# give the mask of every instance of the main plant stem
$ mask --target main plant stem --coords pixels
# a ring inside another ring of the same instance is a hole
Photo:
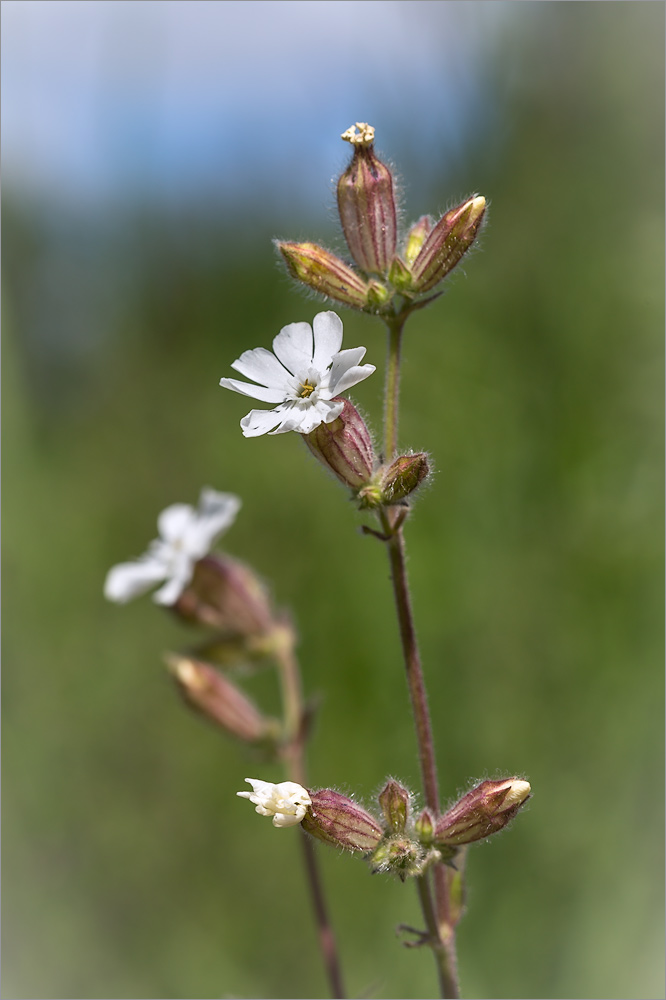
[[[294,652],[293,634],[287,628],[278,643],[277,653],[286,735],[284,752],[285,766],[289,779],[307,787],[305,759],[305,735],[304,730],[305,718],[299,665]],[[321,876],[313,842],[303,829],[299,828],[304,867],[317,929],[320,950],[330,988],[331,996],[335,1000],[344,1000],[345,994],[335,936],[328,915]]]
[[[425,800],[434,818],[439,814],[439,793],[433,735],[423,673],[415,630],[407,577],[405,547],[402,523],[391,511],[382,510],[380,516],[389,556],[394,595],[418,747],[420,768]],[[444,866],[438,864],[432,869],[436,906],[433,910],[428,874],[417,879],[420,901],[429,936],[429,941],[437,966],[442,998],[459,998],[455,941],[455,925],[451,918],[450,877]],[[397,450],[401,340],[406,314],[386,320],[389,332],[385,411],[385,461],[391,461]]]
[[[402,334],[406,317],[397,317],[385,320],[389,331],[389,345],[386,380],[384,432],[384,457],[388,462],[392,459],[397,449],[397,440],[399,397],[400,363]]]

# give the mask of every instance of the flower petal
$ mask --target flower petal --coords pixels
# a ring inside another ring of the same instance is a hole
[[[233,522],[241,505],[240,499],[232,494],[221,493],[205,487],[202,491],[196,517],[188,527],[183,538],[183,549],[193,559],[199,559],[208,553],[216,540]]]
[[[366,353],[365,348],[361,347],[338,352],[333,359],[328,377],[327,391],[332,397],[342,392],[366,378],[375,371],[375,366],[371,365],[358,366],[358,363]]]
[[[298,322],[286,325],[273,340],[273,349],[277,358],[293,375],[297,375],[301,370],[312,366],[313,348],[313,338],[312,329],[307,322]]]
[[[301,408],[296,406],[292,403],[291,405],[284,408],[282,418],[280,424],[273,430],[269,432],[272,435],[284,433],[291,431],[300,431],[300,427],[302,419],[302,413]]]
[[[335,393],[336,395],[346,391],[350,388],[371,375],[376,369],[374,365],[367,364],[362,366],[355,366],[342,373],[335,385]]]
[[[273,354],[264,348],[256,348],[245,352],[230,366],[235,370],[246,377],[263,385],[275,388],[283,385],[288,375],[284,368]]]
[[[229,518],[228,525],[232,523],[236,516],[242,506],[242,502],[240,498],[234,494],[217,491],[209,487],[204,487],[201,491],[198,508],[198,515],[205,518],[221,515],[224,510]]]
[[[277,409],[281,411],[282,418],[278,426],[267,433],[274,435],[294,431],[304,434],[310,433],[322,423],[329,423],[341,413],[344,405],[344,401],[332,401],[320,398],[316,402],[301,400],[292,401]]]
[[[314,317],[313,325],[315,349],[312,363],[315,368],[322,372],[328,367],[334,355],[339,352],[343,338],[343,325],[341,319],[334,311],[320,312]]]
[[[158,527],[161,538],[168,543],[180,542],[185,535],[189,527],[196,517],[195,509],[190,504],[172,504],[161,512],[158,518]]]
[[[344,407],[344,400],[320,400],[320,405],[321,407],[325,406],[329,408],[326,413],[322,421],[327,424],[332,422],[341,414]]]
[[[249,798],[251,800],[253,795],[259,795],[270,796],[276,784],[261,779],[245,778],[244,781],[252,785],[253,790],[252,794],[246,791],[237,793],[238,796]]]
[[[301,822],[312,802],[310,795],[306,788],[296,783],[290,781],[274,784],[256,779],[246,778],[245,780],[253,786],[253,792],[236,792],[239,797],[247,798],[256,807],[255,811],[261,815],[273,818],[273,823],[276,827],[283,828],[296,825]]]
[[[132,562],[122,563],[115,566],[108,572],[104,587],[104,594],[107,599],[120,603],[124,603],[144,593],[156,584],[164,580],[166,573],[166,567],[160,561],[147,557]]]
[[[221,386],[235,391],[242,394],[265,402],[276,403],[284,401],[286,395],[288,390],[281,387],[270,387],[255,385],[237,380],[228,378],[223,378],[219,381]],[[285,371],[285,379],[290,378]]]
[[[262,435],[271,432],[273,428],[282,421],[285,405],[276,407],[274,410],[264,410],[252,409],[240,422],[240,426],[245,437],[253,437]]]
[[[302,814],[292,814],[274,813],[272,822],[274,826],[278,828],[288,828],[300,824],[305,814],[306,809],[303,809]]]
[[[183,552],[178,559],[176,565],[170,568],[169,576],[164,585],[153,595],[153,599],[156,603],[167,606],[174,605],[192,579],[194,560]]]

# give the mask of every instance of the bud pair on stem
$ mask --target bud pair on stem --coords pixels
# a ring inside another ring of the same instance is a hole
[[[428,477],[430,470],[428,459],[425,453],[410,453],[398,456],[386,466],[378,462],[370,432],[360,413],[349,400],[344,399],[342,412],[331,424],[322,423],[312,432],[304,437],[305,443],[318,460],[327,468],[345,485],[351,489],[360,509],[375,508],[403,503]]]

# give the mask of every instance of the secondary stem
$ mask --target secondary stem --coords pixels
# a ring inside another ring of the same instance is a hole
[[[340,1000],[346,996],[342,979],[335,937],[329,920],[323,892],[323,888],[313,841],[303,829],[299,828],[301,845],[303,852],[304,862],[309,884],[313,908],[317,924],[320,948],[331,990],[331,996]]]
[[[307,787],[305,761],[305,745],[303,729],[304,713],[299,665],[294,652],[292,634],[286,629],[283,641],[278,644],[277,654],[286,732],[285,765],[289,779]],[[344,1000],[345,994],[335,936],[329,919],[320,872],[314,845],[304,830],[300,829],[300,839],[306,876],[316,923],[320,949],[332,997],[336,1000]]]

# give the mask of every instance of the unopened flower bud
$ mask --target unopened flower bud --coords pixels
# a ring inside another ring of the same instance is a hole
[[[399,455],[385,471],[380,482],[381,502],[386,505],[399,503],[416,490],[429,474],[430,470],[427,455],[423,453]]]
[[[330,844],[351,851],[367,853],[376,848],[383,836],[383,831],[378,821],[354,801],[331,789],[326,789],[311,793],[311,805],[303,819],[303,828],[314,837]]]
[[[406,295],[412,291],[412,276],[409,268],[397,255],[392,262],[389,271],[388,280],[395,290]]]
[[[405,244],[404,255],[407,265],[411,266],[414,262],[419,254],[427,237],[433,228],[434,222],[431,216],[425,215],[415,222],[408,232]]]
[[[445,214],[428,234],[419,253],[412,266],[412,290],[419,293],[426,292],[435,286],[455,267],[470,248],[478,233],[485,214],[486,204],[484,197],[476,196],[467,200]]]
[[[191,581],[180,596],[174,607],[175,612],[185,619],[210,626],[230,635],[249,637],[265,634],[272,629],[274,622],[270,601],[263,585],[255,574],[248,566],[227,556],[210,555],[196,562]]]
[[[383,872],[396,874],[403,881],[408,877],[416,877],[421,875],[432,861],[440,859],[438,852],[428,851],[422,845],[406,836],[399,835],[386,838],[377,847],[368,860],[373,873]]]
[[[386,275],[395,254],[397,231],[396,207],[392,174],[389,168],[378,159],[374,151],[374,128],[364,123],[358,123],[342,134],[342,138],[353,145],[353,159],[338,181],[337,190],[338,209],[344,234],[352,256],[358,265],[367,273]]]
[[[380,310],[391,298],[393,293],[385,285],[375,279],[369,281],[368,285],[367,300],[367,311]]]
[[[415,831],[421,843],[428,846],[432,843],[434,830],[434,823],[432,815],[428,809],[424,809],[418,818],[414,822]]]
[[[386,820],[387,828],[391,832],[400,834],[404,832],[409,816],[410,801],[411,797],[409,791],[391,778],[377,798],[383,811]]]
[[[322,464],[333,472],[342,483],[353,489],[357,490],[368,482],[373,474],[375,461],[374,450],[370,433],[363,419],[354,406],[345,398],[335,397],[334,402],[344,402],[341,414],[331,423],[322,423],[313,431],[303,437],[309,449]]]
[[[280,724],[275,720],[265,717],[248,697],[234,684],[207,663],[186,656],[170,655],[165,659],[184,699],[195,709],[232,735],[248,743],[254,743],[273,737],[278,737]]]
[[[434,834],[434,842],[437,847],[457,846],[483,839],[505,827],[530,795],[531,789],[527,781],[516,778],[495,781],[487,780],[481,783],[462,798],[437,821]]]
[[[380,484],[375,481],[371,481],[358,491],[356,499],[361,510],[378,508],[382,503],[382,494]]]
[[[333,253],[313,243],[294,243],[277,241],[276,245],[281,254],[292,277],[319,293],[344,304],[359,309],[364,309],[381,304],[375,301],[380,296],[374,282],[368,282]]]
[[[308,790],[299,784],[291,781],[275,784],[258,779],[246,778],[246,782],[252,784],[253,792],[242,791],[235,794],[241,797],[249,799],[256,807],[255,811],[262,816],[272,817],[273,825],[279,828],[284,828],[297,825],[303,820],[310,805],[311,799]]]

